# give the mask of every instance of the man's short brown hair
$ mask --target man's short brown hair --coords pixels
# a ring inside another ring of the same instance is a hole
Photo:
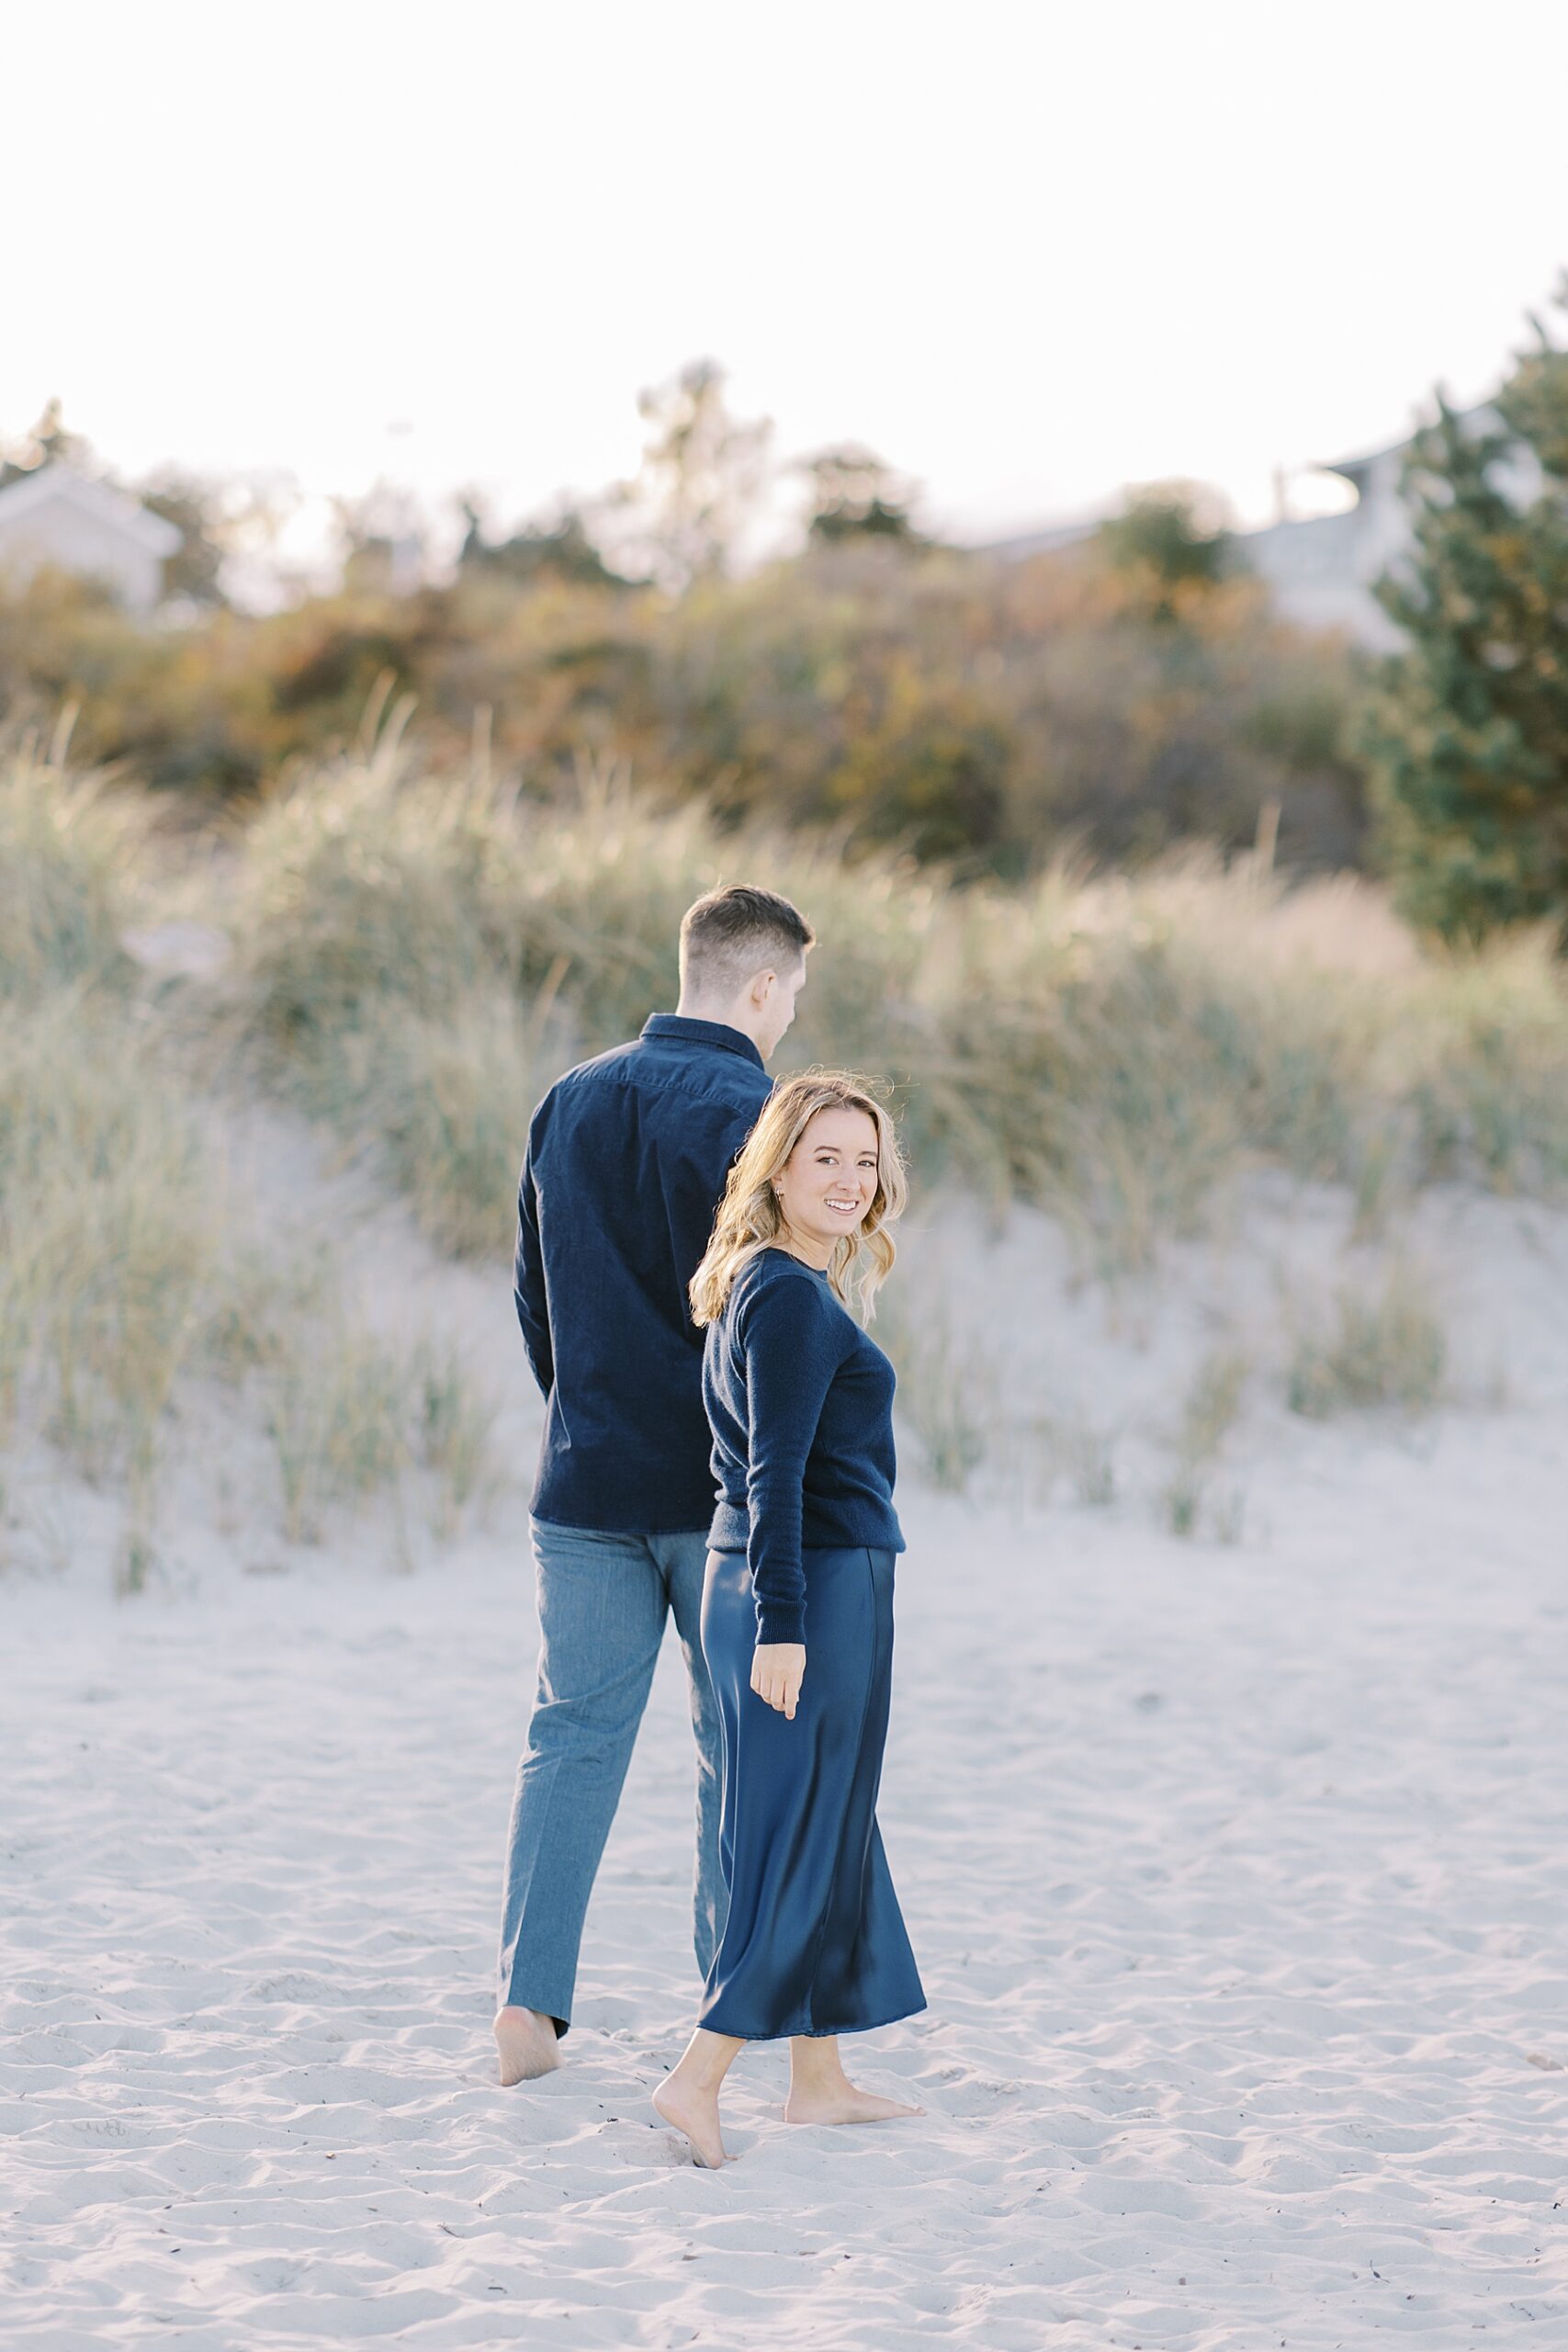
[[[732,885],[706,893],[686,910],[680,932],[680,967],[682,983],[704,994],[733,996],[760,970],[771,965],[790,967],[814,944],[815,933],[795,907],[783,896],[754,886]]]

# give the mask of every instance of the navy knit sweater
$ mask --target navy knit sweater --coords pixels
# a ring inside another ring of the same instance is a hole
[[[905,1543],[892,1502],[896,1468],[891,1414],[896,1384],[893,1365],[834,1295],[828,1277],[781,1249],[769,1248],[742,1266],[721,1317],[707,1330],[703,1363],[704,1399],[713,1437],[712,1465],[719,1497],[708,1536],[710,1549],[745,1553],[751,1571],[761,1643],[804,1643],[807,1637],[802,1549],[857,1546],[902,1550]]]

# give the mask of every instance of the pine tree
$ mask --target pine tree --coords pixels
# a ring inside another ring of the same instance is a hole
[[[1385,862],[1410,919],[1453,939],[1477,939],[1498,923],[1554,917],[1568,929],[1568,358],[1538,325],[1538,347],[1523,357],[1489,412],[1464,419],[1439,398],[1437,420],[1416,437],[1406,461],[1404,491],[1415,530],[1410,561],[1378,587],[1380,601],[1406,634],[1408,644],[1384,664],[1369,729],[1371,795]]]

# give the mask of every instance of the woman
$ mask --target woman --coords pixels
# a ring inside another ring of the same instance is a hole
[[[809,1072],[780,1083],[734,1167],[690,1293],[695,1322],[706,1328],[703,1378],[718,1490],[705,1583],[701,1635],[724,1729],[721,1861],[729,1906],[690,2046],[653,2098],[657,2112],[685,2133],[697,2164],[715,2168],[726,2160],[718,2117],[718,2089],[743,2041],[790,2037],[791,2075],[785,2120],[821,2123],[870,2121],[923,2111],[857,2089],[844,2075],[836,2037],[908,2017],[926,2004],[877,1831],[874,1811],[889,1702],[894,1556],[905,1545],[893,1506],[892,1365],[847,1309],[859,1296],[867,1311],[896,1255],[889,1230],[908,1191],[891,1122],[884,1107],[845,1074]]]

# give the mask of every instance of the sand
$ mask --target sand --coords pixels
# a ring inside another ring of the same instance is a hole
[[[402,1574],[374,1526],[292,1554],[252,1520],[167,1532],[164,1577],[135,1602],[110,1600],[102,1510],[87,1494],[54,1496],[55,1561],[0,1580],[5,1783],[0,2175],[7,2352],[172,2344],[197,2352],[400,2339],[411,2347],[974,2346],[977,2352],[1224,2352],[1568,2342],[1568,1582],[1563,1572],[1568,1227],[1483,1202],[1426,1208],[1478,1392],[1414,1425],[1359,1417],[1319,1430],[1287,1413],[1265,1379],[1225,1456],[1245,1509],[1239,1541],[1180,1543],[1160,1526],[1139,1453],[1182,1363],[1221,1324],[1267,1337],[1281,1262],[1345,1206],[1298,1196],[1269,1245],[1189,1252],[1142,1304],[1074,1288],[1051,1230],[1023,1223],[986,1259],[972,1296],[1013,1299],[1019,1353],[1100,1428],[1127,1431],[1121,1497],[1090,1510],[1065,1477],[1003,1476],[969,1501],[906,1487],[896,1693],[881,1822],[931,2004],[926,2016],[845,2046],[871,2086],[924,2102],[923,2120],[851,2132],[784,2126],[780,2052],[743,2054],[728,2102],[729,2168],[699,2173],[648,2101],[690,2028],[690,1748],[677,1658],[668,1647],[589,1923],[568,2064],[542,2084],[500,2089],[488,2033],[499,1864],[536,1639],[520,1491],[478,1533]],[[449,1298],[513,1363],[484,1278],[466,1275]],[[518,1446],[535,1424],[517,1386]]]

